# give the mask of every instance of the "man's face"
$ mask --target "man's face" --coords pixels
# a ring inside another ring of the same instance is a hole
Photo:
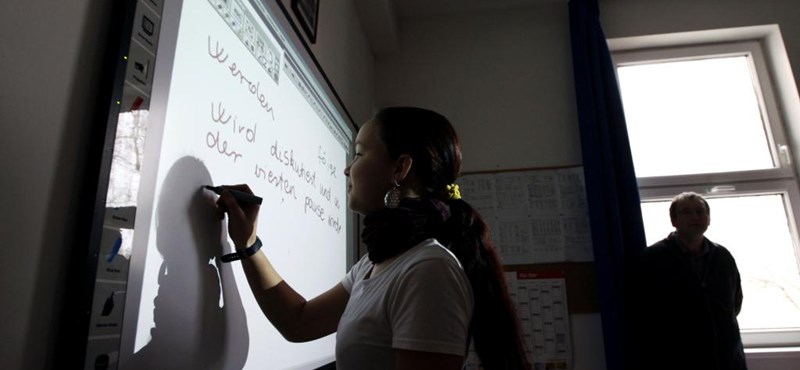
[[[676,215],[672,220],[672,224],[678,233],[684,235],[703,235],[707,229],[710,223],[710,216],[708,210],[703,202],[698,199],[684,199],[675,204]]]

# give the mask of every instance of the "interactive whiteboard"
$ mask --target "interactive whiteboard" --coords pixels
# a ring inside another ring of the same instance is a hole
[[[152,77],[147,131],[136,204],[136,216],[119,354],[119,369],[305,369],[318,367],[334,361],[335,335],[306,343],[288,343],[264,317],[248,287],[240,262],[221,264],[219,256],[232,251],[225,223],[215,218],[212,208],[216,196],[200,186],[246,183],[263,199],[257,232],[264,244],[263,249],[281,275],[296,290],[309,300],[340,282],[353,260],[353,219],[347,207],[346,179],[342,172],[350,156],[354,128],[289,26],[278,1],[220,0],[166,0],[161,10],[142,0],[139,5],[153,14],[136,20],[160,18],[156,54],[134,61],[134,73]],[[133,42],[146,49],[133,35]]]

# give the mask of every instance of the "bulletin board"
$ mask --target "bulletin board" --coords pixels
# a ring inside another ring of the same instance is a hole
[[[566,283],[566,291],[569,313],[598,313],[596,279],[583,171],[581,166],[566,167],[538,168],[464,173],[458,182],[463,199],[481,213],[490,229],[492,239],[501,257],[507,272],[561,274]]]
[[[459,180],[462,198],[482,215],[489,228],[492,240],[503,262],[510,296],[516,307],[520,322],[527,355],[535,368],[571,369],[573,357],[570,323],[570,314],[591,314],[599,312],[591,234],[582,166],[545,168],[466,173]]]

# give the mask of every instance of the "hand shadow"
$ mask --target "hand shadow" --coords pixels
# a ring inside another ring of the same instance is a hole
[[[220,262],[218,256],[229,250],[221,221],[215,217],[214,209],[215,195],[200,189],[202,185],[211,184],[211,176],[203,163],[195,157],[182,157],[172,166],[164,180],[157,206],[157,248],[163,258],[158,277],[158,292],[154,302],[154,327],[150,332],[151,340],[120,367],[126,369],[242,369],[247,359],[249,339],[246,317],[231,266]]]

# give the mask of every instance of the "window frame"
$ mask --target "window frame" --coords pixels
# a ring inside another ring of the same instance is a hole
[[[792,158],[791,147],[780,105],[787,101],[778,99],[778,93],[772,81],[776,76],[767,60],[773,55],[765,55],[765,50],[771,51],[765,44],[765,37],[746,37],[735,39],[707,39],[708,33],[698,32],[695,39],[688,34],[682,34],[671,39],[662,35],[636,37],[634,41],[618,39],[609,41],[615,73],[618,67],[667,61],[695,60],[718,57],[747,56],[756,94],[760,108],[763,125],[774,167],[770,169],[666,176],[637,177],[641,202],[669,201],[674,195],[684,191],[693,191],[710,198],[772,194],[783,195],[784,205],[798,265],[800,265],[800,236],[797,223],[800,218],[800,190]],[[748,330],[741,330],[744,346],[750,349],[759,348],[800,346],[800,328]]]
[[[678,183],[693,182],[692,177],[711,177],[710,181],[717,182],[733,181],[737,178],[757,179],[766,177],[775,178],[794,178],[794,171],[791,166],[792,162],[788,148],[790,148],[783,128],[784,124],[779,110],[761,42],[752,40],[744,41],[686,46],[663,47],[652,49],[640,49],[612,52],[615,69],[620,67],[670,61],[683,61],[736,56],[747,56],[750,65],[751,77],[759,83],[754,86],[761,110],[761,114],[771,155],[775,166],[771,169],[691,175],[663,176],[643,177],[639,178],[640,186],[656,186],[665,182]],[[701,182],[710,182],[704,178]]]

